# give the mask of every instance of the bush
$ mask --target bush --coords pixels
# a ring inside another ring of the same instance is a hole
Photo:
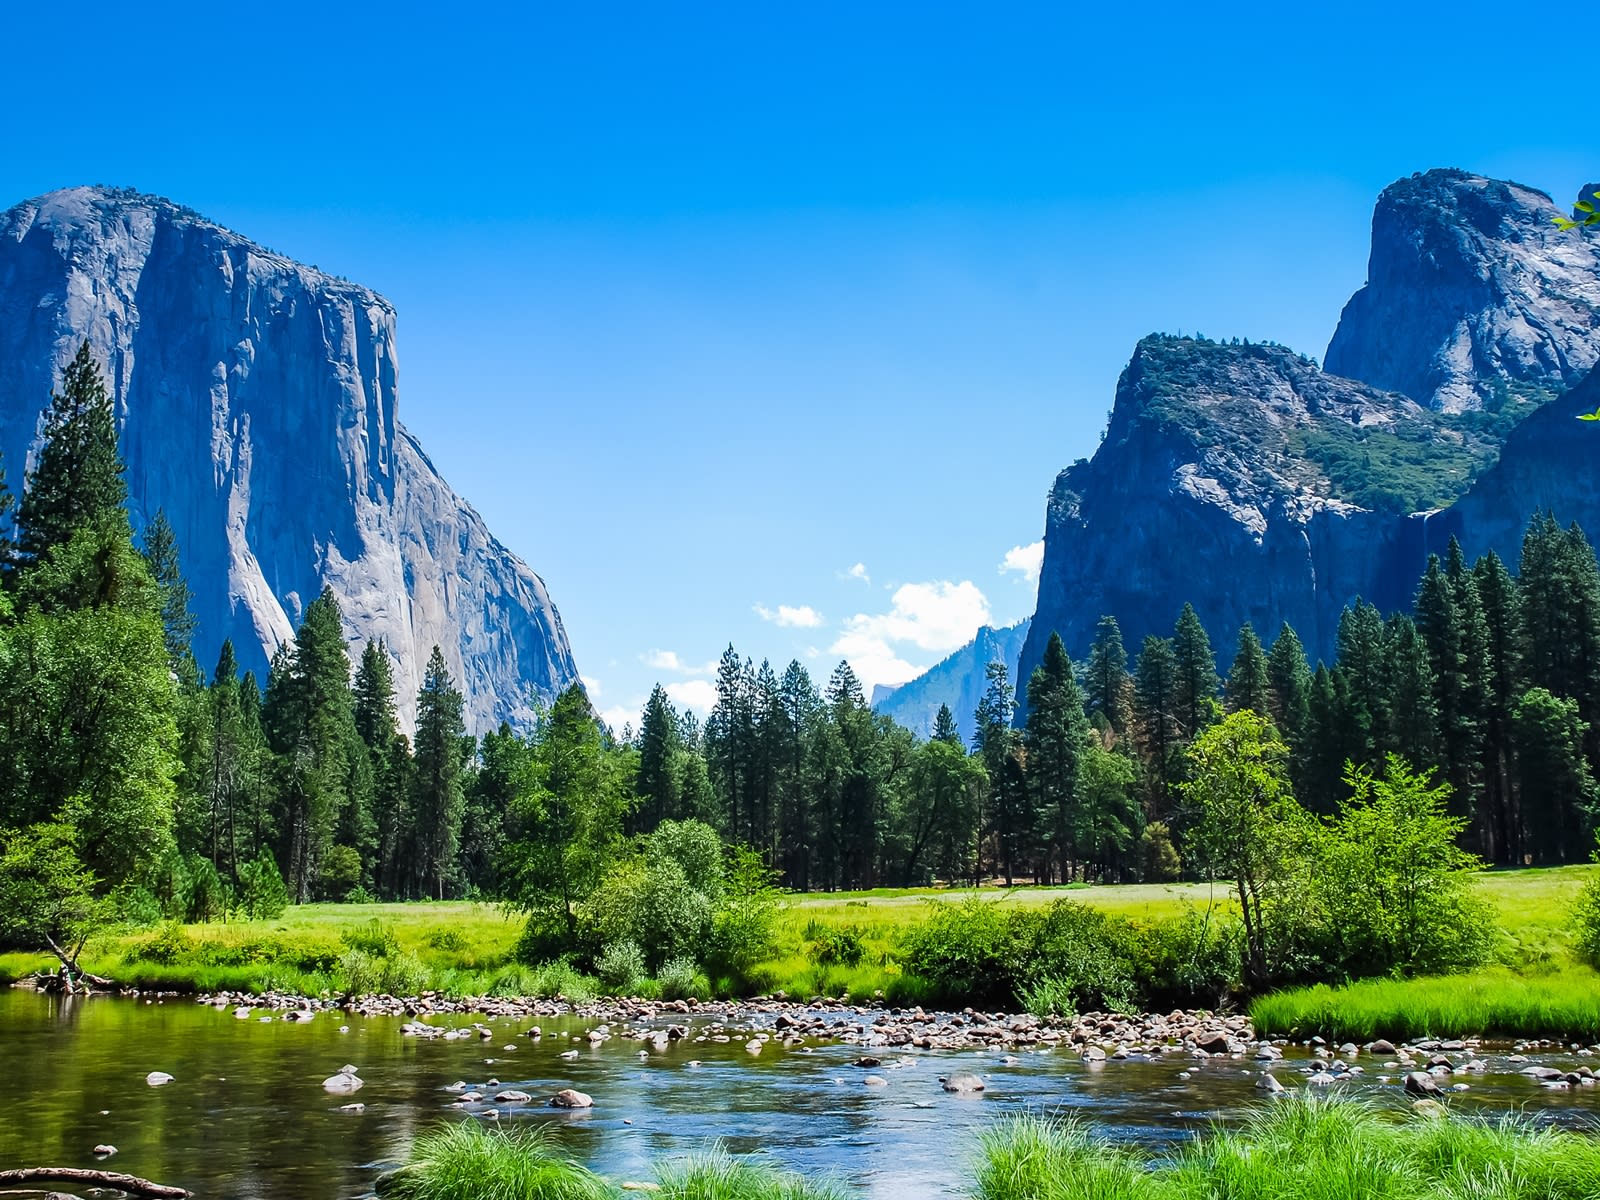
[[[616,994],[633,990],[646,975],[644,954],[639,946],[630,940],[625,939],[607,945],[595,962],[595,971],[602,985],[609,991]]]
[[[1238,919],[1192,909],[1180,917],[1159,921],[1141,930],[1135,953],[1135,977],[1139,980],[1143,1005],[1151,1010],[1175,1007],[1221,1008],[1239,987],[1242,975],[1242,935]]]
[[[903,964],[906,970],[924,979],[941,998],[973,1005],[1005,1005],[1013,999],[1015,989],[1010,974],[1012,933],[1007,915],[999,905],[974,896],[958,903],[929,900],[929,919],[905,934]]]
[[[1071,983],[1053,978],[1043,978],[1031,984],[1023,985],[1017,997],[1023,1010],[1041,1019],[1069,1019],[1077,1014],[1075,990]]]
[[[377,902],[377,897],[363,885],[357,884],[346,892],[342,899],[343,904],[372,904]]]
[[[426,945],[435,950],[453,953],[465,950],[468,944],[466,939],[457,929],[450,927],[440,927],[429,930],[425,938]]]
[[[1014,944],[1009,953],[1010,976],[1019,999],[1027,990],[1043,987],[1064,1014],[1069,997],[1073,1009],[1126,1011],[1136,1006],[1137,991],[1134,979],[1132,948],[1135,938],[1132,927],[1084,904],[1059,899],[1041,913],[1023,912],[1012,915]]]
[[[174,921],[166,924],[149,937],[135,943],[126,956],[130,962],[146,962],[169,966],[190,959],[196,951],[197,943],[184,932],[182,925]]]
[[[839,965],[854,967],[860,964],[866,953],[866,947],[862,930],[854,926],[836,927],[811,921],[804,932],[808,942],[807,952],[811,961],[821,966]]]
[[[375,958],[385,958],[399,953],[400,947],[397,933],[392,926],[374,918],[362,925],[345,930],[341,937],[347,947],[360,951]]]
[[[359,852],[347,845],[335,845],[326,852],[320,865],[319,890],[324,897],[335,898],[343,896],[360,883],[362,875],[362,862]]]
[[[692,959],[681,957],[667,961],[658,971],[657,978],[662,998],[670,1000],[687,999],[705,999],[710,997],[710,982]]]
[[[351,996],[382,995],[401,997],[415,996],[428,988],[429,977],[428,969],[412,954],[404,953],[387,956],[375,956],[353,947],[340,956],[336,973],[343,983],[342,991]]]

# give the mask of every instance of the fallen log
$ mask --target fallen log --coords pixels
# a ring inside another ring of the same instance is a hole
[[[163,1185],[128,1174],[91,1169],[42,1167],[0,1170],[0,1185],[35,1183],[85,1183],[155,1200],[184,1200],[192,1194],[183,1188]]]

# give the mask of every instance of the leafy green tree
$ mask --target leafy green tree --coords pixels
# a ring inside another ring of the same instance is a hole
[[[1320,831],[1316,845],[1315,893],[1318,911],[1327,915],[1327,944],[1340,969],[1352,977],[1392,974],[1445,973],[1481,964],[1490,953],[1494,916],[1473,890],[1472,876],[1482,863],[1456,845],[1468,827],[1468,819],[1449,815],[1446,784],[1435,782],[1434,771],[1417,772],[1399,755],[1389,755],[1381,777],[1364,765],[1350,765],[1344,778],[1350,794],[1336,819]]]
[[[1266,716],[1271,716],[1271,681],[1266,654],[1251,624],[1247,622],[1240,630],[1236,655],[1229,673],[1225,689],[1229,711],[1251,710]]]
[[[413,800],[422,878],[429,886],[435,899],[443,899],[458,850],[464,806],[465,731],[462,694],[455,687],[439,646],[433,646],[418,699]]]
[[[579,908],[597,888],[608,865],[623,852],[623,822],[633,802],[629,779],[623,777],[603,738],[599,723],[581,687],[575,684],[561,693],[539,727],[530,763],[512,805],[513,834],[507,845],[502,872],[510,902],[531,916],[524,954],[557,953],[577,945]]]
[[[1077,785],[1079,800],[1079,827],[1076,834],[1077,844],[1087,859],[1090,873],[1104,879],[1130,865],[1145,829],[1144,815],[1136,797],[1137,773],[1133,763],[1125,754],[1105,749],[1098,739],[1091,738],[1079,763]]]
[[[1293,797],[1286,767],[1287,748],[1266,717],[1241,710],[1202,732],[1188,749],[1193,772],[1182,788],[1197,812],[1193,843],[1210,874],[1232,882],[1239,904],[1245,940],[1244,966],[1247,983],[1254,987],[1268,983],[1293,951],[1298,924],[1297,901],[1303,895],[1309,818]]]
[[[47,949],[60,960],[67,989],[86,974],[77,965],[87,939],[109,923],[111,906],[99,896],[96,877],[78,856],[77,832],[69,823],[45,822],[23,828],[0,831],[0,943]]]
[[[948,881],[975,879],[981,801],[987,781],[982,761],[948,738],[935,738],[916,748],[900,823],[904,831],[905,849],[899,874],[906,883],[926,883],[935,875]]]

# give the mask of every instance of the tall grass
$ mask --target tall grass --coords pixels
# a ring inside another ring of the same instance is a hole
[[[1336,988],[1323,985],[1283,991],[1258,998],[1250,1007],[1255,1030],[1263,1036],[1319,1034],[1340,1039],[1404,1038],[1471,1035],[1600,1039],[1600,974],[1587,968],[1575,967],[1544,975],[1522,976],[1500,967],[1460,975],[1399,980],[1367,980]]]
[[[1398,1119],[1356,1102],[1309,1098],[1285,1098],[1255,1116],[1239,1131],[1212,1131],[1163,1161],[1092,1138],[1079,1124],[1029,1116],[1013,1117],[983,1136],[977,1168],[976,1200],[1399,1200],[1596,1200],[1600,1195],[1600,1139],[1543,1129],[1512,1119],[1488,1125],[1449,1117],[1414,1116]]]
[[[808,1180],[798,1175],[766,1165],[738,1159],[720,1150],[713,1150],[665,1165],[657,1170],[658,1195],[670,1200],[844,1200],[848,1193],[835,1182]]]
[[[376,1192],[387,1200],[614,1200],[620,1194],[612,1184],[575,1162],[556,1153],[547,1136],[531,1131],[504,1132],[488,1130],[473,1121],[464,1121],[418,1137],[405,1167],[379,1178]]]

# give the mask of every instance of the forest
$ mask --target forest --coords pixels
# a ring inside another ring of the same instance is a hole
[[[1493,864],[1585,862],[1594,847],[1600,730],[1600,568],[1583,532],[1539,513],[1528,526],[1516,575],[1491,554],[1470,565],[1455,545],[1420,578],[1414,614],[1385,615],[1359,599],[1343,613],[1335,663],[1310,665],[1294,630],[1284,625],[1267,647],[1248,625],[1224,677],[1198,614],[1184,605],[1170,638],[1149,637],[1131,658],[1109,616],[1081,665],[1052,637],[1042,665],[1017,689],[1003,664],[991,664],[972,745],[963,745],[948,710],[926,740],[871,709],[849,664],[841,661],[820,688],[801,663],[757,664],[728,647],[716,672],[717,703],[703,723],[655,688],[634,730],[604,728],[579,686],[558,695],[530,729],[467,734],[462,698],[436,646],[417,699],[414,735],[401,732],[389,648],[369,642],[352,666],[336,597],[318,596],[262,681],[240,670],[228,644],[208,674],[198,666],[178,546],[161,513],[134,539],[109,398],[85,346],[52,399],[42,449],[8,525],[0,622],[0,882],[7,894],[6,941],[66,941],[91,918],[202,921],[273,913],[287,903],[469,897],[505,901],[536,916],[528,935],[554,953],[576,936],[577,911],[613,890],[635,904],[687,890],[725,921],[775,886],[805,891],[939,884],[1116,882],[1210,877],[1195,743],[1233,713],[1258,713],[1282,751],[1284,775],[1300,808],[1327,819],[1342,812],[1363,778],[1383,777],[1397,759],[1439,794],[1462,851]]]

